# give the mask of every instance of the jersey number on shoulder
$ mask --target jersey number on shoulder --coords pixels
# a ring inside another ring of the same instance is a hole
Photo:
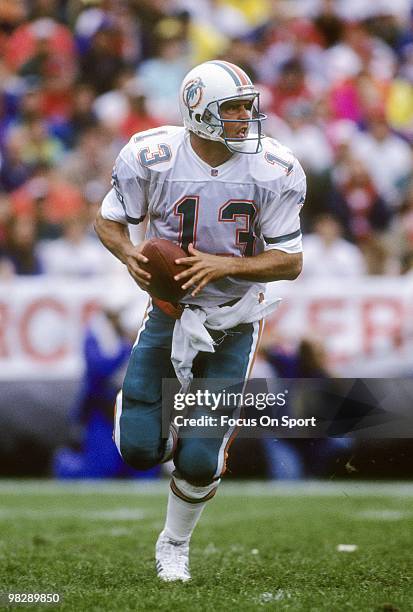
[[[287,176],[292,172],[294,164],[283,159],[268,151],[265,154],[265,158],[268,163],[272,165],[277,165],[283,168]]]
[[[171,159],[172,155],[170,147],[166,144],[157,144],[156,147],[151,148],[148,146],[140,149],[139,154],[139,159],[142,165],[148,167],[159,163],[168,161]]]
[[[236,228],[236,244],[240,249],[244,256],[253,256],[255,239],[252,229],[252,223],[256,213],[256,209],[253,201],[235,200],[229,200],[219,208],[218,222],[235,223],[240,219],[244,219],[244,227],[240,228]],[[187,196],[178,201],[174,207],[174,214],[179,216],[179,242],[182,249],[187,250],[190,243],[196,246],[196,231],[198,218],[199,200],[199,196]]]

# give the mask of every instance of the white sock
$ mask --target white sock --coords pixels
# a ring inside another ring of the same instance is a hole
[[[170,538],[177,541],[189,541],[193,531],[198,521],[207,502],[193,503],[187,502],[177,497],[170,489],[169,493],[166,518],[164,529],[164,533]]]

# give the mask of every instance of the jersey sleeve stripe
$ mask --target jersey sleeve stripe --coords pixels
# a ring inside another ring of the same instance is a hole
[[[130,216],[125,212],[127,222],[134,225],[137,225],[143,221],[146,215],[144,215],[138,218],[135,218]]]
[[[286,235],[275,237],[268,237],[264,236],[264,241],[265,239],[266,244],[277,244],[289,241],[300,236],[301,236],[301,231],[300,229],[296,230],[296,231]]]

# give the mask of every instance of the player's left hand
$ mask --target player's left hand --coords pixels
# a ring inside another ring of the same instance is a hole
[[[232,271],[232,257],[220,256],[202,252],[194,248],[192,244],[189,244],[188,249],[189,256],[185,258],[180,258],[175,260],[175,264],[188,266],[188,269],[176,275],[174,280],[184,281],[182,288],[185,290],[194,287],[191,295],[194,297],[210,282],[226,276],[230,275]]]

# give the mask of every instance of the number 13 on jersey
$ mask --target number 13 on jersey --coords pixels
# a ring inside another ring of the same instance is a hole
[[[255,237],[252,228],[254,219],[257,211],[253,201],[231,199],[223,204],[220,208],[218,214],[217,222],[228,223],[233,223],[235,231],[235,244],[239,249],[242,255],[247,256],[252,256],[254,252]],[[200,196],[190,195],[184,197],[175,204],[174,209],[174,214],[179,217],[179,244],[186,251],[191,242],[196,248],[196,234],[197,230]],[[242,227],[236,227],[235,224],[241,220],[243,223]]]

